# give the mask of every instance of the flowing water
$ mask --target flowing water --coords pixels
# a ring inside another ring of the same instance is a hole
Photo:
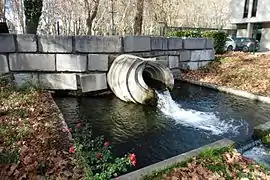
[[[270,148],[268,148],[264,146],[261,144],[259,145],[254,147],[244,152],[243,155],[244,156],[248,158],[252,159],[262,164],[263,164],[269,168],[270,168]]]
[[[174,89],[171,93],[167,91],[163,92],[157,92],[158,100],[158,106],[139,105],[131,103],[125,103],[112,95],[100,97],[55,97],[56,102],[60,108],[69,126],[80,122],[88,124],[94,136],[104,135],[106,140],[110,141],[113,146],[113,153],[116,155],[122,155],[128,152],[136,152],[138,164],[137,169],[145,166],[188,151],[223,138],[228,138],[240,143],[242,143],[252,139],[252,127],[265,122],[270,118],[270,105],[265,104],[234,96],[217,92],[209,89],[196,86],[185,83],[177,83]]]
[[[236,136],[239,132],[239,128],[246,128],[248,131],[248,124],[246,121],[242,120],[235,121],[234,119],[226,120],[222,120],[216,115],[212,112],[206,112],[198,111],[190,109],[183,109],[180,104],[178,104],[173,100],[169,91],[165,91],[163,92],[156,92],[158,96],[158,107],[164,114],[173,119],[176,121],[176,124],[180,124],[185,126],[189,126],[198,129],[206,130],[211,132],[212,134],[219,135],[227,133],[235,134]]]

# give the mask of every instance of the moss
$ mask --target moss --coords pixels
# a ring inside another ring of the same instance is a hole
[[[263,137],[262,138],[262,143],[266,145],[270,145],[270,134],[267,135]]]

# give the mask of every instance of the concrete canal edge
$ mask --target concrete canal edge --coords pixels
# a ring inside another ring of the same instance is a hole
[[[204,149],[213,148],[213,149],[217,148],[221,148],[230,146],[234,145],[234,142],[228,139],[224,138],[225,139],[220,140],[193,150],[187,152],[170,158],[154,164],[148,166],[132,172],[118,177],[117,179],[120,180],[139,180],[145,176],[150,174],[156,171],[160,171],[165,169],[176,164],[187,160],[191,158],[200,154]]]

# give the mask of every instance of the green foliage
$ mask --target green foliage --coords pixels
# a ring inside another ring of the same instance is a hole
[[[19,159],[19,155],[18,151],[4,151],[0,152],[0,164],[10,164],[15,163],[15,164],[17,163]]]
[[[262,138],[262,142],[267,145],[270,145],[270,134],[267,135],[263,137]]]
[[[38,25],[39,23],[40,17],[42,14],[43,0],[24,0],[24,12],[26,19],[25,18],[26,28],[26,32],[30,34],[36,34]]]
[[[231,152],[233,148],[234,147],[226,147],[222,148],[218,148],[216,149],[211,148],[207,148],[200,152],[199,157],[204,158],[202,159],[207,159],[217,161],[222,160],[222,157],[220,155],[226,152]]]
[[[202,31],[199,29],[195,30],[188,30],[174,31],[168,32],[167,36],[172,37],[180,37],[195,38],[193,37],[202,38],[207,38],[214,39],[214,48],[217,54],[221,54],[224,52],[224,48],[226,41],[226,39],[228,35],[225,31],[218,30],[206,31]]]
[[[209,38],[213,38],[214,40],[214,47],[217,54],[222,54],[224,52],[224,48],[228,34],[224,31],[204,31],[206,32],[202,32],[202,37]]]
[[[217,164],[218,165],[208,165],[209,169],[221,170],[223,171],[225,167],[220,165],[219,163],[223,164],[222,155],[223,153],[232,151],[233,147],[222,147],[224,148],[211,149],[213,148],[208,148],[201,151],[198,157],[200,159],[205,160],[205,159],[216,162]],[[187,167],[188,164],[194,160],[193,158],[190,158],[170,166],[169,166],[166,168],[156,171],[155,171],[150,174],[143,177],[144,180],[160,180],[163,175],[166,174],[170,173],[172,170],[176,168]]]
[[[82,126],[77,126],[72,129],[72,134],[75,140],[75,154],[79,162],[80,166],[84,168],[85,174],[85,179],[90,179],[99,180],[108,179],[119,176],[119,174],[123,173],[128,171],[128,167],[132,167],[131,166],[130,158],[126,155],[120,158],[118,157],[113,157],[111,150],[111,146],[106,142],[102,136],[93,138],[91,131],[89,131],[89,127],[85,126],[81,127]]]

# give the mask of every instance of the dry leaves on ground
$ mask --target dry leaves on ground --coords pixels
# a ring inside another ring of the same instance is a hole
[[[257,179],[266,180],[270,179],[270,172],[264,169],[258,165],[253,161],[244,157],[240,154],[235,151],[229,151],[221,154],[211,155],[204,157],[199,157],[193,158],[191,162],[187,163],[186,167],[173,168],[170,172],[165,174],[159,179],[170,180],[188,180],[192,179],[197,180],[203,180],[207,179],[212,180],[222,180],[229,179],[238,180],[242,178]]]
[[[199,81],[234,88],[250,92],[256,94],[267,96],[270,96],[270,54],[261,54],[255,55],[247,53],[239,52],[233,52],[222,55],[216,56],[218,60],[211,63],[205,67],[198,70],[184,72],[181,74],[182,78],[187,79]]]
[[[80,179],[82,173],[76,166],[76,161],[73,157],[73,155],[68,153],[68,149],[71,142],[69,138],[68,130],[64,128],[63,124],[58,116],[59,112],[53,101],[50,94],[45,92],[41,92],[34,90],[28,90],[24,92],[13,90],[11,88],[2,86],[0,94],[0,147],[3,158],[4,163],[0,161],[0,175],[1,179],[17,179],[36,179],[47,176],[50,179],[60,179],[69,177],[73,179]],[[14,162],[5,162],[6,159],[12,158],[10,155],[4,156],[5,154],[12,151],[17,152],[19,158]]]

